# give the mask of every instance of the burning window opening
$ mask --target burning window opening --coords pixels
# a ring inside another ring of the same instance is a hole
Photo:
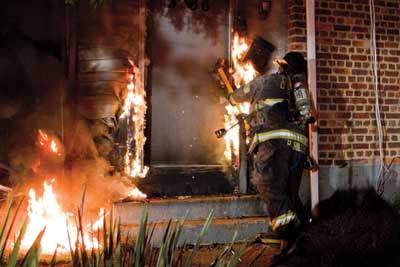
[[[127,140],[126,142],[127,148],[125,156],[125,173],[130,177],[139,177],[144,178],[147,174],[149,169],[148,166],[144,166],[143,160],[144,148],[146,138],[144,134],[145,126],[145,116],[147,108],[145,99],[146,93],[139,79],[136,79],[139,75],[140,70],[135,65],[132,60],[128,59],[132,67],[127,70],[128,85],[127,86],[128,92],[123,107],[123,111],[120,118],[127,120]]]
[[[232,67],[230,70],[231,75],[234,81],[236,88],[241,86],[253,80],[258,74],[253,65],[250,61],[244,63],[243,61],[250,46],[248,40],[244,37],[240,37],[238,33],[235,32],[231,47]],[[225,106],[226,112],[224,116],[225,121],[224,125],[226,129],[233,128],[224,135],[226,150],[225,148],[224,154],[227,161],[232,162],[233,158],[237,158],[239,154],[239,126],[237,117],[241,114],[249,114],[251,106],[247,101],[236,106],[229,105]]]

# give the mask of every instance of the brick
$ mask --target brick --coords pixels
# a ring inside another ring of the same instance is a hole
[[[354,119],[366,119],[370,117],[369,114],[370,113],[354,113],[353,116]]]
[[[317,79],[322,82],[330,81],[329,80],[329,76],[327,75],[317,75]]]
[[[365,141],[364,140],[364,136],[360,135],[362,136],[356,136],[356,141],[361,142]]]
[[[364,106],[356,106],[356,111],[364,111]]]
[[[389,144],[388,142],[388,147],[391,148],[399,148],[400,146],[400,142],[390,142]]]
[[[301,28],[305,28],[306,26],[306,22],[298,21],[293,21],[295,22],[290,22],[289,25],[290,28],[297,28],[295,27]]]
[[[331,59],[332,55],[328,53],[317,53],[316,56],[317,58],[322,59]]]
[[[388,128],[387,131],[387,133],[392,134],[400,134],[400,128]]]
[[[385,104],[399,104],[399,99],[391,99],[385,98],[387,99],[384,99]]]
[[[351,55],[351,60],[366,61],[368,59],[367,56],[363,55]]]
[[[385,72],[385,76],[396,77],[398,77],[399,73],[398,75],[398,72],[390,71],[385,71],[384,74]]]
[[[317,88],[320,89],[329,89],[331,88],[331,84],[329,83],[327,83],[317,82]]]
[[[345,45],[349,46],[351,45],[351,41],[349,40],[335,39],[334,43],[336,44],[334,45]]]
[[[345,54],[333,54],[333,59],[342,60],[348,60],[349,58],[349,56]]]
[[[367,85],[362,83],[352,83],[351,86],[352,89],[367,89]]]
[[[399,35],[399,30],[397,29],[387,29],[387,34]]]
[[[351,17],[356,18],[365,18],[366,16],[366,14],[365,13],[357,12],[352,12],[350,13]]]
[[[295,37],[290,37],[289,40],[289,42],[306,42],[306,37],[300,36],[293,36]]]
[[[341,89],[348,89],[349,88],[349,84],[345,83],[336,83],[335,86],[336,84],[336,88]]]
[[[350,70],[346,68],[334,68],[333,71],[334,73],[341,74],[349,74]]]
[[[332,134],[332,130],[328,128],[320,128],[319,133],[322,134]]]
[[[332,150],[334,148],[332,144],[319,144],[318,147],[319,149],[324,150]]]
[[[357,143],[356,144],[352,144],[352,148],[355,149],[367,149],[369,148],[369,144]]]
[[[366,27],[364,27],[354,26],[352,29],[353,32],[363,32],[365,33],[369,31],[370,30]]]
[[[294,28],[295,29],[290,29],[289,31],[289,35],[301,35],[305,34],[305,33],[304,29]]]
[[[399,44],[395,42],[385,42],[384,47],[387,48],[398,48],[399,46]]]
[[[345,25],[341,25],[335,24],[334,26],[334,30],[337,31],[350,31],[350,26]]]
[[[335,144],[334,146],[335,150],[337,150],[350,149],[351,147],[351,145],[349,144]]]
[[[397,57],[384,57],[384,61],[391,62],[397,62],[395,63],[399,62],[399,58]]]
[[[319,123],[320,127],[326,127],[327,125],[327,121],[323,120],[320,120]]]
[[[352,75],[367,75],[368,73],[368,71],[367,70],[359,69],[353,69],[352,71]]]
[[[357,104],[366,104],[367,102],[365,98],[352,98],[351,101],[352,103]]]
[[[400,8],[400,6],[399,2],[395,1],[391,2],[392,1],[388,1],[386,4],[387,7],[398,8]]]
[[[333,98],[333,102],[336,103],[349,103],[349,99],[347,98]]]
[[[328,136],[328,140],[331,144],[332,143],[337,141],[337,136]]]
[[[385,115],[386,119],[400,119],[400,113],[388,113],[386,114]]]
[[[350,14],[350,12],[346,11],[342,11],[334,10],[332,14],[333,14],[333,16],[341,18],[346,17],[348,17]],[[335,30],[346,30],[345,28],[341,28],[346,25],[335,25]],[[341,29],[336,29],[336,26],[340,26]]]
[[[365,42],[363,41],[353,40],[352,43],[353,46],[358,47],[364,47],[365,46]]]
[[[383,17],[384,20],[398,21],[400,20],[399,16],[385,15]]]
[[[367,134],[368,130],[364,128],[354,128],[350,130],[352,131],[351,132],[354,134]]]
[[[331,10],[327,9],[316,9],[316,14],[318,15],[322,15],[327,16],[331,15]]]
[[[318,73],[323,73],[328,74],[332,73],[332,70],[329,68],[318,68]]]
[[[338,113],[336,117],[342,119],[347,119],[351,118],[351,113],[347,112],[342,112]]]

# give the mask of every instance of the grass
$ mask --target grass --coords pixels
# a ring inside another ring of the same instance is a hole
[[[147,207],[143,208],[138,231],[135,238],[123,238],[121,232],[121,226],[118,220],[114,221],[112,211],[108,219],[103,218],[103,228],[94,233],[103,246],[97,248],[87,249],[83,240],[84,232],[82,224],[83,218],[83,210],[86,188],[84,188],[81,198],[81,202],[76,214],[76,225],[78,232],[74,240],[80,240],[72,246],[72,238],[68,232],[70,247],[71,267],[142,267],[146,266],[163,267],[190,267],[212,222],[213,210],[209,214],[198,236],[196,243],[191,248],[190,252],[185,245],[179,245],[183,236],[184,223],[187,215],[178,221],[170,220],[159,248],[152,247],[152,239],[155,227],[149,228]],[[29,220],[25,219],[19,231],[15,231],[15,221],[23,199],[16,203],[15,198],[11,196],[6,207],[5,213],[0,230],[0,266],[13,267],[38,267],[41,257],[41,247],[40,243],[46,229],[42,229],[29,249],[22,254],[20,250],[21,242]],[[235,233],[230,244],[226,245],[210,266],[219,267],[232,267],[236,265],[245,248],[245,244],[240,247],[234,255],[229,255],[238,233]],[[10,247],[10,236],[13,231],[18,232],[16,239],[13,243],[9,255],[5,256],[6,249]],[[56,248],[49,264],[52,267],[57,265],[57,248]],[[16,204],[15,212],[11,211]]]

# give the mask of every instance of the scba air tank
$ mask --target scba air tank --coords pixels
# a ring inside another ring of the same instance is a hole
[[[297,75],[293,76],[293,84],[295,103],[297,109],[299,113],[307,119],[311,116],[311,101],[307,86],[306,85],[306,81],[304,76],[302,75]]]

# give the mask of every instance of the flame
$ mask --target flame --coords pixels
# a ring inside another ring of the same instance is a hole
[[[57,137],[53,136],[49,136],[44,130],[39,129],[38,132],[38,143],[41,148],[42,146],[43,151],[47,154],[50,153],[54,154],[58,156],[61,156],[61,145]]]
[[[50,149],[52,151],[55,153],[57,153],[59,150],[57,145],[55,141],[53,140],[51,140]]]
[[[235,83],[236,87],[238,87],[251,81],[257,76],[257,72],[251,62],[242,62],[242,61],[250,47],[245,37],[239,37],[239,34],[236,32],[234,36],[231,53],[234,71],[232,75]]]
[[[147,195],[141,192],[138,188],[136,188],[132,189],[128,194],[128,198],[129,197],[136,199],[142,199],[147,198]]]
[[[143,165],[143,151],[146,138],[144,134],[145,124],[145,116],[147,108],[145,99],[146,93],[143,87],[140,83],[140,79],[135,79],[135,76],[139,76],[139,70],[130,59],[129,61],[132,65],[132,69],[128,71],[128,83],[127,87],[128,91],[123,108],[123,112],[121,117],[127,119],[127,129],[128,133],[127,142],[127,151],[125,155],[125,171],[128,176],[135,177],[146,177],[149,168]],[[131,147],[133,143],[135,147]]]
[[[239,37],[239,34],[236,32],[233,39],[231,53],[232,57],[233,67],[232,75],[236,87],[239,87],[253,80],[258,74],[251,62],[242,62],[242,61],[250,47],[245,37]],[[239,126],[237,125],[229,131],[227,133],[224,137],[225,141],[225,149],[224,154],[226,159],[231,162],[232,160],[232,156],[238,156],[239,152]],[[227,105],[225,108],[226,109],[225,120],[225,129],[229,128],[238,122],[237,117],[240,114],[249,114],[251,105],[247,101],[236,106]]]
[[[25,235],[21,243],[21,250],[28,250],[41,230],[45,229],[45,231],[41,241],[42,251],[45,254],[53,254],[56,248],[59,253],[69,253],[70,244],[74,250],[77,239],[81,243],[82,237],[77,238],[78,230],[75,224],[75,217],[70,213],[64,212],[58,203],[52,184],[56,181],[53,179],[49,183],[45,181],[43,184],[44,190],[42,196],[38,197],[36,192],[33,188],[29,190],[29,198],[27,211],[28,213],[28,223]],[[105,215],[104,208],[100,209],[99,219],[92,224],[89,224],[85,227],[83,239],[86,249],[99,248],[99,241],[93,236],[93,232],[98,230],[101,225]],[[72,242],[70,243],[68,236],[68,232]]]

